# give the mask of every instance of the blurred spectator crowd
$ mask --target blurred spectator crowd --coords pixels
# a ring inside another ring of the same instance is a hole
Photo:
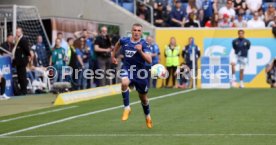
[[[218,27],[222,28],[239,27],[257,28],[270,27],[276,27],[276,20],[275,9],[276,1],[272,0],[136,0],[136,15],[142,19],[151,22],[151,7],[153,10],[153,22],[155,26],[160,27]],[[116,0],[124,7],[128,7],[123,3],[133,3],[133,0]]]

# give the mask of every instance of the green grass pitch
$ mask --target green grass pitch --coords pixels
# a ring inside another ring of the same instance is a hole
[[[116,107],[122,104],[121,96],[117,95],[89,101],[71,105],[72,106],[79,106],[74,108],[57,112],[53,112],[6,122],[0,122],[0,134],[16,131],[43,124],[45,124],[41,127],[5,136],[0,136],[0,145],[122,145],[223,145],[276,145],[276,90],[270,89],[230,89],[226,90],[220,89],[211,89],[209,90],[198,90],[157,99],[150,101],[153,124],[153,129],[147,129],[142,109],[139,103],[132,105],[132,114],[127,122],[121,122],[122,108]],[[151,89],[149,94],[150,98],[168,94],[183,90],[173,89]],[[69,106],[60,106],[14,115],[2,117],[0,119],[1,120],[27,115],[35,114],[41,112],[65,107]],[[69,119],[63,122],[45,125],[47,123],[78,115],[105,109],[111,108],[111,109]],[[131,103],[139,100],[136,92],[131,92]]]

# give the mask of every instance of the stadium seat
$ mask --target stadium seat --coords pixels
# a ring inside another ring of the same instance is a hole
[[[130,2],[124,2],[123,5],[123,7],[129,11],[129,12],[133,13],[134,11],[134,3]]]

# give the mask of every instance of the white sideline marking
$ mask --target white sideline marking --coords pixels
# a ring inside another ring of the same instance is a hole
[[[18,130],[6,133],[0,134],[0,137],[11,135],[27,131],[32,130],[43,127],[55,124],[60,123],[71,120],[78,118],[87,116],[100,113],[109,111],[117,109],[122,108],[122,105],[114,107],[113,107],[100,110],[90,112],[78,115],[73,116],[58,120],[42,124],[30,127],[23,129]],[[186,90],[177,92],[164,95],[156,97],[149,99],[150,100],[155,100],[164,98],[177,95],[180,94],[186,93],[196,90],[194,89],[189,89],[191,90]],[[137,102],[130,103],[131,105],[140,104],[140,101],[135,101]]]
[[[266,136],[276,136],[276,134],[249,134],[245,133],[247,134],[79,134],[55,135],[36,135],[18,136],[1,136],[0,138],[48,138],[53,137],[51,138],[60,137],[208,137],[227,136],[238,136],[247,137]]]
[[[41,112],[34,114],[24,115],[26,116],[21,116],[13,118],[2,120],[0,120],[0,123],[12,121],[21,119],[30,117],[42,115],[50,113],[57,112],[70,109],[76,108],[79,106],[69,106],[71,107],[66,107],[52,110],[43,112]]]

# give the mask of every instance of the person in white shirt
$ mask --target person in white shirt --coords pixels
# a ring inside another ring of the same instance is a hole
[[[262,4],[262,0],[246,0],[246,4],[250,12],[253,13],[257,11],[261,8]]]
[[[238,14],[238,18],[235,20],[234,21],[234,27],[241,28],[247,27],[247,21],[243,19],[243,14]]]
[[[250,28],[265,28],[265,24],[264,21],[263,21],[259,19],[259,15],[258,12],[254,12],[254,16],[253,19],[249,20],[247,24],[247,27]]]
[[[227,5],[219,9],[219,18],[222,19],[224,14],[227,14],[230,18],[231,19],[233,20],[235,17],[236,13],[233,7],[233,4],[231,0],[228,0],[226,4]]]
[[[226,14],[223,15],[223,20],[222,18],[218,24],[218,27],[223,28],[229,28],[233,27],[233,23],[232,23],[230,19],[229,21],[229,16]]]

